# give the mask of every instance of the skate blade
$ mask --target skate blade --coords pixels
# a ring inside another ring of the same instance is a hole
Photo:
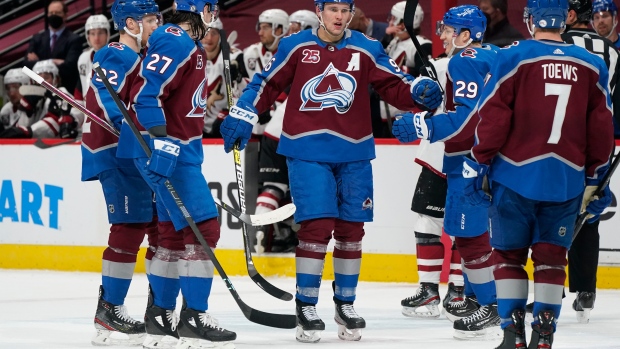
[[[307,343],[316,343],[320,341],[321,337],[321,332],[323,332],[319,330],[313,331],[306,331],[301,328],[301,326],[297,326],[296,331],[296,340],[300,342]]]
[[[592,309],[590,308],[584,308],[583,311],[576,311],[576,315],[578,323],[586,324],[589,323],[590,313]]]
[[[178,343],[178,339],[171,336],[157,335],[147,335],[143,343],[143,349],[169,349],[174,348]]]
[[[488,341],[502,339],[503,337],[503,332],[500,326],[494,326],[477,331],[469,331],[455,330],[453,336],[454,338],[459,340],[474,341]]]
[[[193,338],[181,337],[178,342],[176,349],[209,349],[213,348],[224,349],[235,349],[235,345],[232,341],[218,342],[213,342],[202,339]]]
[[[146,336],[146,333],[134,334],[123,334],[119,332],[115,331],[111,331],[103,329],[98,329],[96,334],[91,341],[92,346],[137,346],[142,344]]]
[[[343,325],[338,324],[338,336],[341,340],[350,341],[357,341],[361,340],[362,334],[362,330],[361,328],[355,329],[348,329]]]
[[[436,319],[440,317],[439,306],[432,304],[427,305],[415,308],[409,307],[402,307],[402,314],[405,316],[415,318]]]

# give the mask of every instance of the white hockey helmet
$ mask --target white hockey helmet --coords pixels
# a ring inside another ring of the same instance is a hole
[[[275,38],[280,38],[288,33],[289,25],[289,18],[288,14],[284,11],[280,9],[270,9],[262,12],[259,16],[256,28],[257,32],[261,23],[266,23],[271,24],[272,28],[272,33]],[[282,35],[276,35],[275,32],[280,25],[282,28]]]
[[[299,10],[289,15],[289,23],[299,23],[301,27],[301,31],[309,28],[315,29],[319,27],[319,21],[316,13],[308,10]]]
[[[85,24],[85,36],[88,44],[92,47],[89,41],[88,36],[88,31],[92,29],[105,29],[107,33],[108,37],[108,41],[109,43],[110,31],[110,25],[108,19],[103,15],[91,15],[87,20]]]
[[[390,23],[392,20],[394,24],[397,25],[403,21],[404,21],[404,16],[406,4],[406,1],[402,1],[397,3],[392,7],[391,12]],[[413,28],[416,29],[420,27],[424,17],[424,13],[422,8],[418,3],[415,13],[413,23]]]
[[[59,73],[58,67],[54,64],[53,60],[49,59],[47,60],[38,61],[33,67],[33,72],[37,74],[44,73],[50,73],[56,78],[58,77]]]
[[[16,83],[18,83],[22,85],[30,85],[30,78],[25,74],[21,68],[16,68],[8,70],[4,77],[4,84],[6,85]]]
[[[210,22],[207,26],[209,28],[220,30],[224,29],[223,28],[223,24],[220,19],[221,18],[218,18],[214,21]]]

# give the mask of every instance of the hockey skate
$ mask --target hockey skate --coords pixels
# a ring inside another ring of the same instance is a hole
[[[540,323],[532,326],[533,331],[528,349],[552,349],[554,327],[553,326],[555,319],[554,312],[549,310],[545,310],[538,313],[538,319]]]
[[[413,296],[406,298],[401,301],[402,309],[402,314],[408,317],[434,319],[439,318],[440,314],[439,307],[440,299],[438,291],[438,285],[431,283],[421,283],[415,294]]]
[[[316,308],[314,304],[306,303],[296,299],[296,314],[297,318],[296,339],[297,341],[307,343],[315,343],[321,340],[320,332],[325,330],[325,324],[319,317],[316,311]]]
[[[154,305],[152,292],[149,285],[149,295],[146,312],[145,313],[145,325],[147,336],[143,343],[143,347],[148,349],[171,348],[177,344],[179,336],[177,332],[177,327],[179,319],[175,311],[164,309]]]
[[[525,309],[517,309],[513,311],[512,316],[513,324],[510,325],[503,330],[504,334],[502,343],[495,349],[527,349],[525,334],[525,325],[524,321],[525,317]]]
[[[499,339],[501,336],[501,330],[499,326],[501,321],[497,311],[497,304],[490,304],[492,305],[482,306],[475,312],[469,316],[454,322],[453,326],[455,330],[454,334],[454,338],[464,340],[488,340]]]
[[[443,312],[447,319],[453,322],[457,320],[462,319],[471,315],[477,311],[480,307],[475,296],[470,297],[464,296],[462,300],[458,301],[452,301],[445,304],[444,302],[444,307]]]
[[[200,312],[196,310],[188,308],[184,300],[183,307],[180,314],[180,318],[177,330],[180,339],[175,349],[192,349],[213,348],[234,349],[235,346],[233,342],[236,338],[236,333],[224,329],[218,326],[218,321],[206,312]]]
[[[104,300],[103,297],[104,291],[102,286],[100,286],[98,304],[94,321],[95,327],[97,332],[95,336],[91,341],[92,345],[98,346],[121,345],[141,345],[146,335],[144,323],[135,320],[128,315],[125,305],[114,305]],[[126,334],[128,338],[112,338],[114,332]]]
[[[364,319],[358,315],[353,307],[353,302],[346,301],[342,301],[334,297],[333,299],[335,303],[335,315],[334,319],[338,325],[338,337],[343,340],[350,341],[358,341],[361,339],[362,333],[361,329],[365,328],[366,324]]]
[[[596,297],[596,293],[592,292],[576,292],[576,298],[573,303],[572,307],[576,312],[576,316],[579,323],[589,323],[590,312],[593,308]]]

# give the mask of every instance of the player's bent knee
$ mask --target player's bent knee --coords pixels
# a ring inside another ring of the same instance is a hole
[[[297,233],[299,240],[310,243],[315,243],[327,245],[331,239],[331,235],[334,230],[335,226],[335,218],[321,218],[317,219],[307,220],[300,223],[301,227]]]
[[[200,222],[196,224],[201,234],[207,243],[210,248],[215,248],[220,237],[220,226],[217,218],[212,218],[205,221]],[[182,229],[183,236],[183,243],[186,245],[201,245],[196,235],[189,226]]]
[[[137,254],[146,233],[145,227],[146,223],[120,223],[111,225],[108,241],[108,246],[115,249],[121,250],[127,253],[133,254]]]
[[[158,247],[162,247],[170,250],[177,251],[181,251],[185,249],[183,239],[183,234],[175,230],[172,222],[168,221],[161,222],[161,220],[158,224],[159,236],[158,243]]]
[[[334,232],[334,238],[339,241],[346,242],[356,242],[361,241],[365,234],[363,222],[354,222],[336,219],[335,223]]]
[[[455,242],[458,250],[462,257],[466,262],[475,260],[486,255],[490,253],[492,249],[490,244],[488,231],[479,236],[470,238],[456,237]]]
[[[562,246],[552,244],[548,243],[537,243],[532,246],[532,259],[535,265],[542,265],[563,266],[567,266],[566,252],[567,254],[568,249]]]

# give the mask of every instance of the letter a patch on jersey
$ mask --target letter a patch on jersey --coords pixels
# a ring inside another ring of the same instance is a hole
[[[356,53],[352,53],[352,55],[351,59],[348,64],[346,71],[359,71],[360,69],[360,53],[358,52],[354,52]]]
[[[353,103],[355,93],[357,85],[355,78],[351,75],[340,71],[334,67],[331,62],[326,70],[321,74],[314,77],[304,84],[301,90],[301,94],[302,104],[299,111],[319,111],[324,109],[334,107],[338,113],[343,114],[347,112]]]

